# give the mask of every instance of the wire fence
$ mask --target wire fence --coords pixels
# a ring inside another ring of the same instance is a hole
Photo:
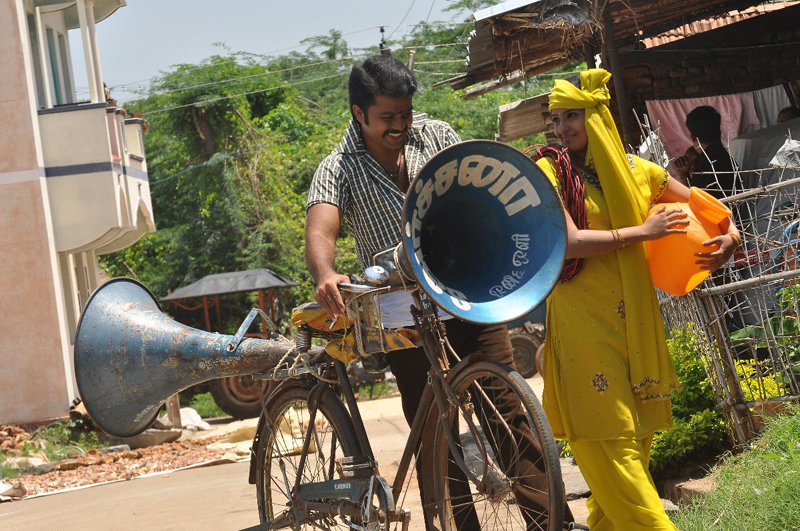
[[[780,408],[779,403],[800,397],[800,331],[798,327],[800,296],[800,250],[798,193],[800,189],[800,167],[735,172],[736,189],[741,191],[722,200],[731,209],[742,236],[742,245],[728,264],[710,276],[700,287],[684,297],[675,297],[659,292],[663,316],[669,330],[691,327],[697,338],[697,346],[719,401],[718,405],[730,422],[731,433],[735,442],[742,444],[752,438],[759,426],[759,417]]]

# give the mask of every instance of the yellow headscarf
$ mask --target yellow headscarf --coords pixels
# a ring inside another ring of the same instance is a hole
[[[592,164],[599,178],[608,207],[613,229],[642,225],[647,213],[649,200],[639,193],[620,138],[608,106],[610,95],[606,84],[612,75],[604,69],[591,69],[580,73],[581,90],[566,80],[557,80],[549,98],[549,109],[585,109],[585,125],[588,136],[587,164]],[[663,324],[658,303],[650,276],[644,242],[617,251],[624,297],[631,386],[637,397],[643,400],[667,398],[671,389],[678,387],[677,377],[667,349]]]

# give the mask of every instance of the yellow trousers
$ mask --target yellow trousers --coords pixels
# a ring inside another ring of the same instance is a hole
[[[648,469],[652,436],[639,440],[630,439],[574,442],[569,443],[576,461],[592,493],[587,502],[589,512],[588,525],[591,531],[649,531],[653,530],[676,531],[676,527],[667,516]]]

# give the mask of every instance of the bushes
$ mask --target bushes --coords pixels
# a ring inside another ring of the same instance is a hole
[[[727,422],[721,414],[714,410],[716,398],[701,359],[697,334],[688,323],[682,328],[673,330],[667,345],[675,366],[681,389],[671,394],[673,425],[671,429],[655,434],[651,449],[650,470],[653,475],[662,475],[671,468],[678,466],[683,467],[717,456],[729,447]],[[559,440],[561,457],[566,458],[571,457],[572,453],[567,441]]]
[[[681,328],[673,330],[667,344],[682,388],[671,395],[673,419],[674,426],[670,429],[656,434],[652,445],[650,469],[654,475],[661,475],[670,468],[698,462],[718,455],[728,447],[727,426],[725,418],[718,412],[713,409],[716,403],[716,398],[702,362],[698,346],[698,336],[692,325],[688,324]]]
[[[686,465],[687,460],[690,462],[714,457],[724,450],[728,431],[727,422],[722,415],[715,411],[707,409],[691,414],[687,419],[675,417],[673,427],[667,431],[658,433],[654,438],[651,453],[650,469],[653,474],[662,473],[672,467]]]

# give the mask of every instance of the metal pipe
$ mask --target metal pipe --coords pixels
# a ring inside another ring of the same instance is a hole
[[[340,360],[335,360],[334,363],[345,400],[347,404],[362,450],[372,463],[374,463],[374,455],[364,425],[363,421],[354,396],[344,364]]]
[[[792,279],[800,276],[800,269],[798,269],[764,275],[744,280],[729,283],[725,285],[699,289],[697,294],[703,298],[735,291],[737,291],[775,281]]]

